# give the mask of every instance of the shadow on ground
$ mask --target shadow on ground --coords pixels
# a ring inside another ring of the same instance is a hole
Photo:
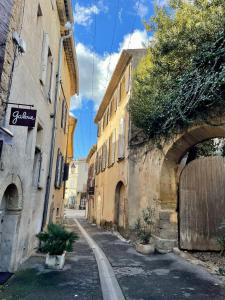
[[[97,265],[92,251],[88,246],[85,240],[81,237],[79,241],[75,245],[74,252],[67,255],[66,264],[63,271],[54,271],[44,268],[44,257],[32,257],[23,264],[20,269],[0,290],[0,299],[11,300],[69,300],[74,299],[95,300],[102,299],[101,289],[100,284]]]

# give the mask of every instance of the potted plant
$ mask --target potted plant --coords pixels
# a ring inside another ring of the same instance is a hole
[[[135,232],[138,239],[138,243],[136,245],[136,250],[141,253],[144,254],[150,254],[155,252],[155,247],[154,245],[149,242],[151,242],[152,232],[152,228],[154,224],[154,211],[149,207],[145,208],[147,209],[142,210],[142,215],[137,220],[135,224]]]
[[[37,236],[40,242],[39,250],[43,253],[46,253],[46,266],[51,268],[58,269],[63,269],[63,268],[65,261],[65,256],[66,252],[72,252],[73,250],[73,243],[79,238],[77,234],[73,232],[71,232],[67,230],[61,225],[52,223],[48,225],[47,230],[47,231],[39,233]]]

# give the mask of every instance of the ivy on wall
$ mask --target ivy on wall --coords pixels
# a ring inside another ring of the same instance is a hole
[[[180,0],[175,1],[173,0],[167,8],[156,8],[156,15],[146,25],[147,30],[153,31],[154,35],[153,40],[149,46],[147,55],[141,62],[136,70],[130,109],[133,120],[136,126],[144,130],[148,137],[158,142],[158,141],[169,137],[197,123],[206,122],[209,118],[224,114],[225,110],[225,0],[197,0],[192,3]]]

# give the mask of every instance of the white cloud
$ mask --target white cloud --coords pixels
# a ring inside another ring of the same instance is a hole
[[[75,5],[74,19],[76,24],[83,26],[90,26],[93,21],[93,16],[96,15],[100,14],[101,12],[105,12],[109,9],[104,5],[102,0],[99,0],[95,6],[95,4],[88,6],[83,6],[81,5],[77,2]]]
[[[122,20],[123,8],[121,8],[118,13],[118,18],[120,23],[122,23]]]
[[[157,0],[156,3],[157,5],[161,7],[166,6],[168,5],[169,1],[170,0]]]
[[[81,43],[78,43],[76,48],[78,60],[79,67],[80,85],[80,97],[72,97],[72,105],[71,109],[81,108],[82,104],[85,99],[94,101],[95,110],[97,109],[103,97],[109,81],[117,63],[120,56],[122,50],[127,48],[134,49],[143,48],[148,42],[148,37],[146,31],[135,30],[132,34],[127,34],[124,38],[119,47],[118,51],[111,54],[107,54],[100,56],[94,52],[86,46]],[[93,70],[93,59],[94,61],[94,73]]]
[[[137,12],[138,15],[142,18],[146,17],[149,11],[149,9],[147,5],[145,4],[145,0],[143,0],[139,1],[141,0],[137,1],[136,2],[134,7]]]
[[[71,105],[70,109],[72,110],[81,108],[82,106],[82,99],[81,95],[75,95],[71,97]]]

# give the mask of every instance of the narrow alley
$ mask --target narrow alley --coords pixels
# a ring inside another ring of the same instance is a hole
[[[224,289],[220,286],[219,281],[200,266],[196,266],[186,261],[182,258],[171,253],[165,254],[155,254],[147,256],[139,253],[126,241],[119,238],[111,232],[102,230],[91,224],[87,223],[82,212],[71,210],[66,210],[66,221],[67,227],[79,232],[77,225],[75,220],[77,220],[88,234],[97,244],[102,249],[109,261],[123,294],[124,299],[134,300],[141,299],[147,300],[168,299],[192,299],[196,300],[207,299],[225,299],[225,294]],[[75,243],[74,252],[69,254],[63,271],[55,271],[43,268],[43,257],[37,256],[32,257],[22,265],[18,272],[10,279],[8,283],[0,292],[0,299],[5,300],[16,299],[20,300],[37,299],[70,299],[99,300],[103,299],[101,285],[99,275],[98,268],[94,254],[83,236],[79,233],[80,239]]]

